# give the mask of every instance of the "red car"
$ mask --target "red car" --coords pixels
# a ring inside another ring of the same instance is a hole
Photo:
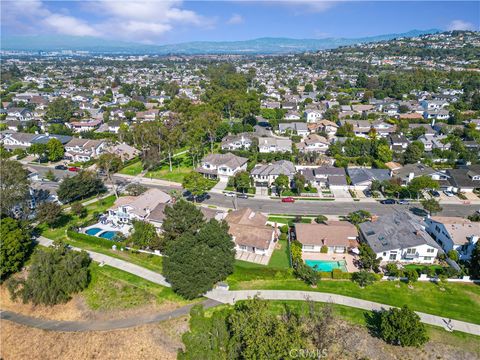
[[[284,199],[283,197],[281,201],[283,202],[290,203],[294,203],[295,201],[295,199],[291,197],[285,197]]]
[[[76,167],[69,167],[68,170],[72,172],[76,172],[80,171],[80,168]]]

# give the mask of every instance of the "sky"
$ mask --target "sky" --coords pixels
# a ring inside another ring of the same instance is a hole
[[[213,1],[200,0],[194,1],[168,0],[146,1],[108,0],[74,1],[0,0],[1,10],[1,36],[18,35],[60,35],[91,36],[109,39],[150,44],[168,44],[193,41],[223,41],[246,40],[264,37],[312,38],[341,37],[351,38],[405,32],[415,29],[466,30],[480,30],[480,1],[330,1],[316,0],[253,1],[237,0]]]

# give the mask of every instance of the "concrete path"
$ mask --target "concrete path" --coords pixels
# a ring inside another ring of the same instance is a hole
[[[298,300],[303,301],[308,300],[318,302],[332,303],[370,311],[375,310],[389,309],[391,306],[365,300],[334,294],[309,291],[283,290],[250,290],[230,291],[219,289],[214,289],[204,296],[222,303],[228,303],[232,304],[240,300],[244,300],[258,296],[264,299],[271,300]],[[447,329],[447,325],[450,325],[452,330],[459,331],[475,335],[480,336],[480,325],[470,323],[446,318],[420,312],[415,312],[419,315],[422,322],[431,325],[442,327]]]
[[[172,319],[187,315],[189,314],[190,310],[195,304],[190,304],[168,312],[149,315],[139,316],[124,319],[108,320],[74,321],[65,321],[49,320],[23,315],[9,311],[0,311],[0,319],[11,321],[15,323],[39,329],[52,331],[67,332],[102,331],[106,331],[115,330],[138,326]],[[210,308],[219,305],[221,303],[208,299],[200,303],[206,308]]]
[[[170,285],[161,274],[155,272],[129,262],[106,255],[91,251],[84,250],[89,254],[93,261],[99,262],[116,268],[132,274],[152,282],[161,286],[170,287]],[[48,247],[52,245],[53,241],[47,238],[40,236],[37,240],[40,245]],[[77,251],[81,251],[82,249],[74,247],[72,248]]]

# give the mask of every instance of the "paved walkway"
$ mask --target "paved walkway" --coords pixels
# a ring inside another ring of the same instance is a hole
[[[219,289],[214,289],[204,296],[222,303],[228,303],[232,304],[240,300],[244,300],[258,296],[264,299],[273,300],[298,300],[302,301],[309,300],[319,302],[332,303],[371,311],[391,308],[391,306],[374,302],[335,294],[309,291],[283,290],[252,290],[230,291]],[[453,330],[459,331],[475,335],[480,336],[480,325],[470,323],[441,317],[420,312],[415,312],[419,315],[422,322],[427,324],[446,328],[449,322]]]
[[[39,329],[52,331],[69,332],[98,331],[105,331],[121,329],[178,318],[189,314],[190,310],[195,304],[190,304],[168,312],[149,315],[139,316],[124,319],[108,320],[74,321],[63,321],[49,320],[23,315],[9,311],[0,311],[0,319],[11,321],[15,323]],[[207,299],[201,303],[205,308],[210,308],[221,304],[214,300]]]
[[[91,251],[84,250],[89,254],[93,261],[105,264],[135,275],[159,285],[170,287],[170,285],[165,279],[162,275],[155,272],[129,262],[106,255]],[[41,236],[37,239],[40,245],[48,247],[52,245],[54,241]],[[73,247],[74,250],[79,251],[83,249]]]

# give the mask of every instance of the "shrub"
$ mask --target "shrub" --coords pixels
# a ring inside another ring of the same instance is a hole
[[[315,222],[321,224],[319,223],[324,223],[329,219],[326,216],[322,215],[318,215],[315,219]]]
[[[319,274],[312,268],[302,262],[298,263],[295,269],[295,274],[296,276],[310,285],[316,285],[320,279]]]
[[[303,262],[302,257],[302,246],[300,242],[296,240],[292,242],[291,241],[290,248],[292,259],[292,266],[296,268],[296,264],[301,263]]]
[[[406,279],[407,279],[407,283],[412,283],[417,281],[419,277],[417,270],[413,269],[409,268],[411,269],[405,269],[403,274]]]
[[[361,271],[353,273],[352,276],[352,281],[356,283],[361,287],[365,287],[372,284],[376,281],[377,281],[377,277],[374,274],[364,270],[361,270]]]
[[[279,240],[283,240],[281,241],[287,240],[287,234],[283,233],[282,232],[279,236]]]
[[[449,251],[448,251],[447,255],[449,256],[447,257],[454,261],[458,261],[459,259],[459,255],[457,251],[453,249]]]
[[[323,253],[328,253],[328,246],[324,245],[321,247],[321,248],[320,252]]]
[[[289,229],[289,226],[288,225],[284,225],[280,227],[280,232],[284,234],[287,234]]]
[[[403,271],[399,270],[397,264],[393,263],[389,263],[386,265],[386,269],[387,275],[397,277],[401,276],[402,272]]]

